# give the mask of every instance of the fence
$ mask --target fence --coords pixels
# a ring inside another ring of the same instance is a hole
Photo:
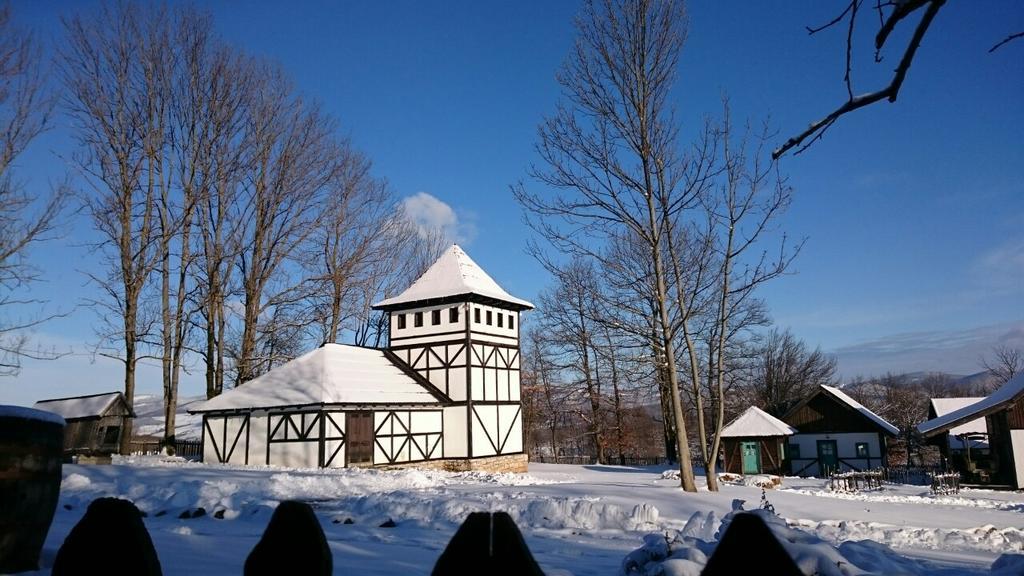
[[[176,440],[174,444],[174,454],[189,460],[200,460],[202,453],[202,445],[200,440]],[[158,440],[147,440],[133,439],[130,450],[132,454],[141,454],[145,455],[160,454],[163,449],[162,442]]]
[[[949,472],[947,473],[941,473],[931,474],[931,491],[935,494],[958,494],[960,487],[960,474],[956,472]]]
[[[539,455],[532,454],[528,456],[531,462],[579,465],[594,465],[598,464],[597,458],[594,456],[579,455],[575,456],[561,456]],[[613,457],[607,458],[603,464],[608,465],[637,466],[651,466],[660,465],[666,463],[665,457],[659,456],[643,456],[637,457],[631,456],[621,457]]]
[[[936,467],[910,466],[888,466],[880,469],[883,481],[890,483],[924,486],[930,485],[932,476],[941,471]]]
[[[871,470],[867,471],[856,471],[832,474],[829,478],[828,487],[830,491],[855,492],[864,490],[881,488],[883,480],[883,472],[880,470]]]

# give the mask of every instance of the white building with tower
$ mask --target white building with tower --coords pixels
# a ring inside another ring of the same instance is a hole
[[[477,469],[526,471],[519,371],[520,361],[519,338],[520,313],[533,307],[531,303],[508,294],[457,245],[453,245],[403,293],[373,305],[389,316],[388,344],[383,350],[329,343],[189,410],[203,415],[203,460],[207,462],[304,467],[383,466],[412,465],[462,470]]]

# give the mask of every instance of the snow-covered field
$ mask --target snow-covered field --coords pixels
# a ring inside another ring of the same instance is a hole
[[[334,555],[336,574],[427,574],[461,522],[471,511],[506,510],[517,523],[546,574],[618,574],[626,556],[644,545],[645,534],[682,535],[670,548],[685,557],[710,548],[722,518],[727,518],[735,499],[745,500],[747,510],[760,506],[760,488],[726,484],[720,493],[684,494],[661,468],[531,464],[528,475],[364,470],[306,470],[208,465],[140,456],[109,466],[65,466],[60,502],[43,554],[41,574],[47,574],[62,541],[95,497],[114,496],[130,499],[147,514],[145,521],[167,575],[239,573],[246,557],[262,533],[277,502],[290,498],[309,502],[318,514]],[[829,493],[822,480],[786,478],[781,489],[766,492],[780,519],[776,532],[790,530],[792,546],[853,563],[838,573],[989,574],[992,563],[1003,553],[1024,554],[1024,493],[966,491],[957,496],[931,497],[926,487],[886,486],[883,490],[853,495]],[[667,540],[657,535],[639,554],[644,557]],[[182,511],[205,508],[206,516],[181,520]],[[389,518],[398,525],[393,528],[378,527]]]

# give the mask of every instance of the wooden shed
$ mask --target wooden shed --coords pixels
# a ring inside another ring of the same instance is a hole
[[[783,474],[785,449],[787,437],[798,432],[794,428],[755,406],[751,406],[723,429],[721,435],[724,454],[723,467],[725,472],[740,474]]]
[[[107,392],[91,395],[43,400],[36,403],[34,408],[55,413],[63,417],[67,423],[64,432],[64,455],[91,454],[111,454],[117,452],[126,418],[134,418],[134,413],[121,392]]]
[[[988,435],[989,461],[987,469],[961,469],[966,481],[1014,489],[1024,489],[1024,373],[1010,380],[990,395],[978,401],[918,425],[918,431],[926,438],[941,437],[962,426],[984,417],[986,431]]]
[[[827,476],[835,472],[866,470],[886,465],[887,438],[899,435],[899,429],[864,406],[836,387],[821,385],[818,390],[793,407],[782,419],[798,432],[790,437],[786,454],[790,474],[804,476]]]

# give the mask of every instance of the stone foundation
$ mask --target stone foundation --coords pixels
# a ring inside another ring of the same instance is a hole
[[[481,471],[501,473],[527,473],[528,458],[525,453],[477,458],[458,458],[434,460],[400,464],[377,466],[375,468],[388,469],[403,469],[410,468],[449,471],[450,472]]]

